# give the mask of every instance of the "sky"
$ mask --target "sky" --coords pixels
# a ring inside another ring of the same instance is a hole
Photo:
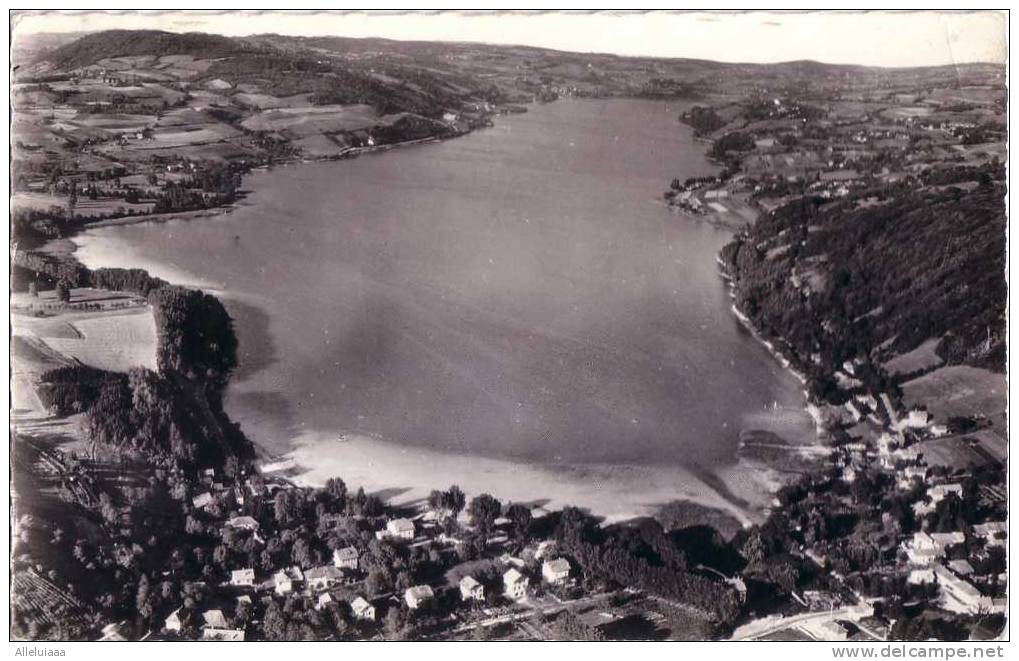
[[[685,13],[660,11],[640,13],[601,12],[583,13],[520,11],[514,12],[233,12],[54,12],[20,15],[14,33],[86,31],[118,28],[208,32],[236,36],[273,32],[287,35],[369,37],[530,45],[572,51],[644,56],[698,58],[730,62],[775,62],[806,59],[835,63],[881,66],[925,66],[972,62],[1005,62],[1007,49],[1007,16],[1000,12],[748,12]]]

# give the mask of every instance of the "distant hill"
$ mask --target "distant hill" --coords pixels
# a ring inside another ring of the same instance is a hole
[[[153,30],[109,30],[86,35],[51,52],[43,54],[43,58],[57,68],[65,70],[88,66],[107,58],[146,55],[173,55],[188,54],[198,58],[218,58],[249,50],[243,43],[223,36],[201,33],[176,33]]]

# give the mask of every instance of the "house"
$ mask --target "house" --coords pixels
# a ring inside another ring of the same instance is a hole
[[[550,540],[545,540],[538,543],[533,557],[537,560],[540,560],[550,553],[554,551],[555,547],[555,542]]]
[[[126,620],[119,622],[115,622],[108,624],[102,628],[102,637],[98,639],[101,642],[124,642],[128,640],[127,634],[128,628],[128,622]]]
[[[984,541],[986,546],[1004,546],[1007,535],[1007,524],[1003,521],[989,522],[981,524],[977,524],[973,526],[973,533]]]
[[[193,506],[196,508],[201,509],[205,508],[212,503],[214,499],[211,493],[207,492],[202,493],[192,499]]]
[[[350,603],[352,613],[356,619],[374,621],[376,617],[376,612],[374,607],[367,600],[359,596]]]
[[[962,484],[953,483],[955,484],[944,484],[934,486],[927,490],[927,494],[933,503],[938,503],[946,497],[949,493],[956,495],[960,500],[963,496]]]
[[[252,587],[255,583],[255,573],[253,567],[231,571],[230,585],[238,587]]]
[[[250,516],[236,516],[228,520],[225,525],[230,528],[254,531],[259,531],[260,526],[257,520]]]
[[[216,629],[227,629],[227,624],[222,610],[216,609],[205,610],[202,614],[203,623],[203,629],[207,628]]]
[[[333,550],[333,565],[338,568],[342,569],[355,570],[358,568],[358,563],[359,555],[357,550],[354,546],[350,546],[340,549]]]
[[[944,553],[944,548],[939,545],[930,535],[925,532],[916,532],[912,538],[904,542],[901,547],[907,556],[911,564],[922,566],[928,565]]]
[[[990,612],[993,608],[992,598],[982,595],[978,589],[969,582],[953,574],[946,567],[938,566],[933,570],[937,577],[938,583],[942,595],[941,606],[947,610],[959,613],[967,613],[976,614],[982,612]]]
[[[169,631],[179,632],[182,627],[182,621],[180,617],[180,608],[178,608],[167,617],[164,622],[164,628]]]
[[[564,558],[558,558],[553,560],[547,560],[543,563],[542,570],[543,579],[547,582],[553,584],[559,584],[563,583],[568,579],[570,571],[570,563]]]
[[[434,593],[431,587],[427,585],[417,585],[406,589],[404,597],[409,608],[413,609],[417,609],[425,602],[433,598]]]
[[[974,569],[970,563],[966,560],[952,560],[947,563],[950,570],[956,575],[964,578],[974,573]]]
[[[917,569],[910,572],[907,579],[907,583],[911,585],[918,585],[931,584],[935,583],[936,578],[933,570],[929,569]]]
[[[245,631],[242,629],[231,629],[205,628],[202,632],[202,639],[207,641],[230,642],[243,642],[245,639]]]
[[[504,595],[513,600],[521,600],[526,598],[529,581],[527,577],[520,573],[521,572],[514,567],[506,571],[503,576],[504,590]]]
[[[335,603],[331,595],[327,592],[322,592],[324,593],[320,594],[317,600],[315,608],[317,610],[327,606],[328,604]]]
[[[273,580],[276,593],[280,595],[284,595],[293,592],[300,582],[304,581],[304,576],[299,567],[290,567],[290,568],[282,570],[273,575]]]
[[[415,535],[415,527],[413,522],[405,518],[401,518],[390,520],[387,524],[387,534],[392,537],[407,540],[412,540]]]
[[[964,544],[966,540],[964,532],[951,532],[949,533],[930,533],[931,540],[943,551],[953,546]]]
[[[484,587],[475,579],[471,576],[465,576],[460,580],[459,585],[463,601],[484,601]]]
[[[308,569],[304,576],[305,581],[308,588],[314,591],[318,591],[331,588],[340,582],[343,577],[343,572],[337,567],[330,565],[325,565]]]
[[[846,627],[834,620],[823,620],[816,625],[817,632],[821,634],[822,640],[829,641],[834,641],[847,640],[850,634]]]

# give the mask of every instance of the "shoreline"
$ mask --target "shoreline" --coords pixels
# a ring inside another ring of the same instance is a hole
[[[773,488],[775,476],[763,473],[758,466],[737,464],[721,472],[705,471],[705,475],[689,467],[624,464],[575,464],[556,466],[445,452],[354,434],[338,437],[321,433],[306,433],[294,439],[292,450],[269,457],[265,468],[279,467],[279,473],[298,486],[322,487],[330,477],[341,477],[352,489],[359,486],[399,507],[414,507],[426,501],[431,489],[444,489],[455,483],[470,497],[486,492],[505,502],[525,503],[549,512],[569,505],[583,507],[610,524],[654,516],[664,506],[672,502],[694,503],[735,518],[743,527],[762,522],[767,514],[746,501]]]
[[[654,514],[662,505],[678,501],[696,503],[736,517],[745,526],[763,521],[776,491],[788,481],[783,470],[736,454],[733,463],[698,471],[683,466],[575,465],[558,468],[502,459],[453,454],[389,441],[362,441],[356,452],[336,450],[336,442],[320,435],[294,438],[282,456],[291,457],[303,470],[294,478],[310,485],[322,483],[329,477],[339,476],[353,486],[361,484],[368,490],[389,494],[394,501],[426,497],[431,489],[448,487],[431,471],[426,475],[406,470],[430,464],[469,492],[492,491],[496,497],[520,501],[542,501],[559,507],[570,504],[586,507],[614,522]],[[211,209],[104,220],[82,228],[82,233],[90,229],[150,222],[165,222],[215,216],[233,211],[234,205]],[[435,138],[367,148],[355,155],[441,141]],[[278,455],[264,445],[250,441],[261,461]],[[65,239],[64,252],[72,259],[79,246],[73,239]],[[294,159],[293,163],[339,160],[327,157],[311,159]],[[474,489],[464,476],[476,481],[480,475],[488,475]],[[209,290],[208,283],[180,283]],[[387,462],[369,456],[372,451],[391,460]],[[215,290],[211,292],[222,299],[226,292]],[[478,473],[477,466],[489,467],[486,473]],[[633,486],[643,484],[648,488],[635,490]],[[512,476],[507,479],[493,479],[499,475]],[[591,490],[592,477],[599,486]],[[415,457],[409,465],[400,462]],[[311,457],[310,448],[319,451]],[[521,491],[521,485],[527,485],[526,493]],[[285,168],[291,161],[278,164]],[[332,475],[322,473],[328,467]]]

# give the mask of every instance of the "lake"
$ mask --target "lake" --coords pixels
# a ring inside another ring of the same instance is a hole
[[[349,434],[436,457],[474,457],[546,468],[618,465],[713,469],[735,464],[740,430],[770,429],[802,441],[813,433],[800,385],[737,321],[715,259],[730,232],[669,211],[660,200],[669,180],[716,172],[689,129],[676,120],[684,106],[643,100],[575,100],[531,107],[525,114],[496,118],[495,126],[444,142],[397,149],[344,161],[289,165],[245,177],[250,194],[233,212],[215,217],[94,229],[76,238],[79,259],[89,266],[139,266],[176,283],[201,285],[220,294],[237,323],[241,365],[228,391],[227,410],[252,439],[273,452],[286,453],[300,438],[330,439]]]

